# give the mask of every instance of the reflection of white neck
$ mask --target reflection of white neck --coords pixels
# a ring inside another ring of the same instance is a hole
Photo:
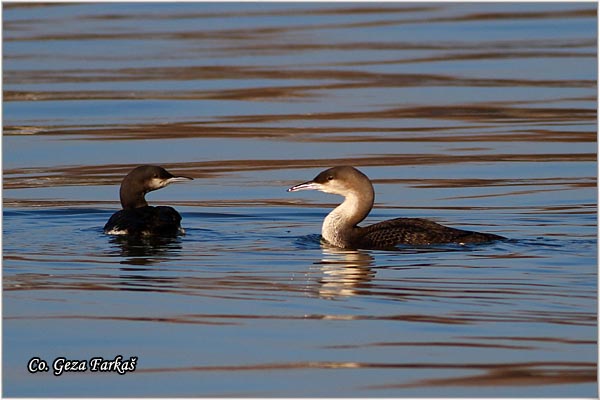
[[[323,222],[322,229],[322,237],[331,244],[340,247],[351,247],[352,243],[359,233],[360,228],[356,225],[364,220],[372,208],[374,200],[374,191],[370,184],[369,190],[365,190],[360,192],[353,191],[346,193],[344,202],[327,215]]]
[[[362,287],[373,279],[375,272],[370,268],[373,263],[373,258],[369,253],[353,250],[347,250],[325,245],[323,248],[323,256],[321,268],[322,275],[318,292],[320,297],[331,299],[342,296],[352,296],[356,294],[358,287]]]

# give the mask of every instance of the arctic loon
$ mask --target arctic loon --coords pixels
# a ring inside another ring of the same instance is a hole
[[[146,236],[159,235],[172,235],[183,234],[184,230],[180,227],[181,216],[174,208],[167,206],[149,206],[145,199],[145,194],[164,187],[174,182],[192,180],[192,178],[181,176],[174,176],[162,167],[150,165],[143,165],[135,168],[123,179],[120,188],[120,200],[123,209],[113,214],[104,227],[104,233],[114,235]]]
[[[372,183],[367,176],[355,168],[348,166],[338,166],[326,170],[317,175],[313,180],[296,185],[288,189],[288,193],[303,190],[315,190],[340,195],[345,198],[343,202],[325,217],[322,227],[322,238],[333,246],[344,248],[391,248],[397,245],[423,245],[452,243],[463,244],[488,242],[505,238],[497,235],[470,231],[447,227],[425,219],[417,218],[400,218],[388,220],[365,227],[358,227],[359,223],[366,218],[374,205],[374,191]]]

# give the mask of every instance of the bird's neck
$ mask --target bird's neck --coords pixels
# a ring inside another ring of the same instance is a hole
[[[146,191],[141,187],[134,187],[128,186],[127,189],[124,189],[122,184],[120,191],[120,199],[123,209],[131,209],[149,206],[145,199]]]
[[[374,201],[374,193],[372,189],[362,192],[352,192],[346,195],[344,202],[328,214],[324,220],[322,228],[322,235],[325,240],[334,245],[340,247],[350,247],[352,242],[358,234],[360,229],[357,225],[366,218],[372,208]]]

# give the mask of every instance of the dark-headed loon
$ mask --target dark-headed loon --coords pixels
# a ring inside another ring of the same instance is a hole
[[[104,233],[115,235],[138,235],[142,236],[159,235],[176,235],[184,232],[180,225],[181,216],[174,208],[167,206],[149,206],[145,199],[145,194],[164,187],[174,182],[192,180],[192,178],[181,176],[175,176],[159,166],[145,165],[134,168],[123,180],[120,187],[120,199],[123,209],[113,214],[104,227]]]

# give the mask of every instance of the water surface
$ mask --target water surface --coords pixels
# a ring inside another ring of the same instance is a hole
[[[597,28],[595,3],[499,4],[396,3],[239,3],[23,4],[4,4],[3,247],[3,384],[5,396],[175,396],[548,397],[597,397],[597,159],[596,148]],[[285,193],[286,187],[311,179],[324,168],[342,164],[355,165],[374,180],[377,204],[365,224],[400,216],[428,218],[447,225],[504,235],[512,240],[479,246],[405,247],[396,251],[340,250],[319,243],[320,221],[340,199],[323,193]],[[118,185],[129,169],[148,162],[195,179],[149,194],[151,204],[170,204],[182,212],[185,237],[137,241],[103,235],[102,226],[118,207]],[[27,373],[30,358],[85,360],[95,357],[113,358],[137,356],[136,370],[120,376],[116,373]]]

